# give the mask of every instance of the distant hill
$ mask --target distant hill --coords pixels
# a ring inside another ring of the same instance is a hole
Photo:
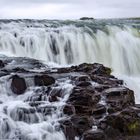
[[[126,18],[128,19],[139,20],[140,20],[140,17],[134,17],[130,18]]]
[[[84,17],[80,18],[80,20],[94,20],[94,18],[90,17]]]

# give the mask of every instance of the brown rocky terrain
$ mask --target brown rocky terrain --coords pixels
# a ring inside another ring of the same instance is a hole
[[[73,66],[64,68],[51,68],[46,66],[42,64],[37,60],[21,58],[10,58],[4,59],[2,58],[0,62],[0,77],[9,75],[9,80],[11,80],[11,91],[17,96],[24,94],[29,87],[29,86],[40,87],[40,91],[34,91],[35,93],[32,98],[32,103],[31,99],[24,101],[26,102],[28,101],[30,106],[36,108],[34,109],[22,110],[24,114],[32,113],[32,115],[35,111],[39,112],[44,113],[39,106],[42,102],[40,101],[58,102],[60,98],[64,98],[64,93],[60,86],[58,89],[58,82],[63,81],[69,80],[73,87],[70,93],[68,98],[65,103],[61,108],[63,117],[59,120],[60,127],[63,131],[65,135],[67,140],[75,140],[75,137],[79,137],[82,140],[140,140],[140,106],[135,104],[134,92],[123,85],[123,81],[116,78],[111,74],[111,69],[103,66],[103,65],[95,63],[93,64],[87,64],[85,63],[77,66]],[[52,106],[48,107],[48,106],[43,108],[45,111],[45,115],[51,114],[56,108]],[[19,113],[21,121],[25,121]],[[37,68],[41,70],[39,71],[32,70]],[[25,81],[29,81],[34,84],[32,85]],[[14,60],[14,64],[10,63]]]

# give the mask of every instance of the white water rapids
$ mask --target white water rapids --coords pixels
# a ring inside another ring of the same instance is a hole
[[[140,31],[133,27],[124,25],[123,28],[119,26],[113,25],[107,25],[102,29],[98,29],[95,31],[88,26],[77,27],[74,25],[66,25],[54,27],[49,26],[45,27],[39,23],[35,26],[27,26],[26,23],[16,23],[12,22],[7,24],[3,23],[0,24],[0,54],[8,56],[15,56],[35,58],[35,59],[42,60],[46,63],[54,63],[65,66],[75,64],[79,64],[84,62],[93,63],[95,62],[104,64],[106,66],[112,68],[113,74],[125,81],[125,85],[131,89],[135,91],[135,97],[136,103],[140,103],[140,36]],[[41,114],[33,114],[32,116],[24,116],[24,120],[26,118],[27,123],[23,122],[25,120],[19,121],[16,115],[20,108],[31,108],[27,104],[23,102],[26,98],[33,94],[30,90],[25,94],[18,97],[13,97],[9,96],[9,91],[7,91],[7,86],[10,86],[6,83],[3,83],[3,79],[1,77],[0,82],[2,83],[0,86],[0,101],[4,103],[0,107],[0,139],[16,139],[20,139],[15,137],[15,132],[20,134],[22,129],[22,138],[26,140],[65,140],[64,134],[60,131],[56,131],[55,125],[52,125],[52,121],[55,124],[61,115],[59,108],[53,115],[48,117],[44,119]],[[69,82],[65,83],[59,83],[66,93],[67,93],[65,99],[60,100],[60,102],[53,105],[58,108],[62,106],[67,98],[72,86]],[[7,115],[5,115],[4,110],[7,111]],[[6,133],[7,129],[9,129],[9,133]],[[50,104],[48,101],[48,105]]]

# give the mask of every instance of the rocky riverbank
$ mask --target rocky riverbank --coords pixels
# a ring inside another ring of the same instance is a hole
[[[8,77],[5,82],[10,82],[7,91],[8,96],[16,97],[21,96],[27,93],[32,88],[33,94],[29,97],[23,101],[28,104],[30,108],[20,108],[20,111],[16,110],[16,119],[11,115],[10,117],[15,121],[22,121],[28,123],[39,123],[38,119],[31,120],[30,114],[34,115],[39,112],[43,117],[43,121],[47,121],[45,116],[51,116],[60,112],[57,122],[58,121],[59,125],[55,128],[58,131],[62,130],[65,134],[66,140],[75,140],[76,138],[82,140],[140,140],[140,106],[135,104],[134,92],[123,85],[123,81],[116,78],[111,74],[111,69],[103,66],[103,65],[95,63],[96,64],[86,64],[86,63],[76,66],[69,67],[63,68],[51,68],[47,66],[36,60],[24,58],[8,58],[2,57],[0,61],[0,78]],[[71,86],[71,90],[64,90],[59,84],[63,82],[64,84],[68,82]],[[64,103],[58,106],[58,107],[54,105],[55,103],[59,103],[60,100]],[[10,130],[8,125],[4,133],[9,133]],[[53,104],[52,105],[48,106],[44,103],[48,102]],[[25,139],[25,136],[20,135],[20,139]],[[5,109],[5,114],[9,115]],[[1,105],[4,103],[1,101]],[[50,139],[46,138],[48,140]]]

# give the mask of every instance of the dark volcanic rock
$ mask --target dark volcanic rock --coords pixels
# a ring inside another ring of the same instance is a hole
[[[76,81],[80,81],[84,82],[91,81],[90,77],[86,75],[83,75],[78,77],[77,76]]]
[[[75,115],[71,117],[71,121],[75,130],[75,132],[77,136],[81,135],[87,130],[91,129],[92,125],[92,118],[91,118],[88,116],[84,116],[80,115],[82,116],[76,115]]]
[[[121,85],[123,84],[123,81],[121,80],[119,80],[115,78],[110,78],[110,77],[105,75],[103,76],[95,75],[91,75],[91,78],[93,81],[103,85],[110,85],[111,87]]]
[[[5,65],[1,59],[0,62],[0,68],[3,68]]]
[[[68,120],[64,120],[60,121],[61,127],[63,131],[66,136],[66,139],[69,140],[74,140],[76,135],[76,132],[74,127],[73,124],[69,118]]]
[[[110,88],[105,90],[104,93],[106,97],[106,101],[110,106],[110,108],[118,110],[123,110],[121,109],[130,105],[134,105],[135,104],[134,101],[134,95],[133,91],[129,90],[128,88],[122,87],[118,87],[116,88]]]
[[[83,134],[83,140],[107,140],[105,135],[103,131],[99,130],[95,131],[91,130],[87,131]]]
[[[70,96],[69,97],[68,101],[66,102],[70,103],[75,106],[78,105],[80,106],[81,104],[81,106],[92,107],[97,103],[99,102],[100,98],[100,96],[94,89],[90,88],[85,88],[78,87],[74,88]]]
[[[44,121],[47,121],[48,115],[56,117],[58,116],[60,125],[66,137],[66,140],[75,140],[75,137],[77,137],[81,140],[134,140],[134,139],[138,140],[140,137],[140,105],[135,105],[134,92],[123,85],[123,81],[118,79],[111,75],[111,69],[103,66],[102,64],[87,64],[85,63],[78,66],[74,66],[65,68],[54,68],[52,69],[45,66],[38,61],[32,59],[16,58],[13,62],[13,58],[8,59],[8,58],[0,60],[0,76],[11,75],[11,89],[14,93],[18,95],[23,94],[26,90],[31,90],[31,95],[23,101],[30,106],[30,110],[20,106],[17,110],[17,121],[23,121],[30,122],[30,115],[34,117],[34,123],[39,121],[35,116],[36,113],[40,113],[44,119]],[[62,102],[57,104],[60,100]],[[34,89],[34,83],[36,87]],[[41,69],[42,67],[41,71],[37,71]],[[25,77],[27,82],[25,82]],[[27,89],[27,84],[29,88]],[[14,117],[14,114],[11,115]]]
[[[107,68],[100,64],[82,64],[78,66],[73,66],[70,68],[66,68],[58,69],[58,73],[62,73],[75,72],[81,73],[83,75],[70,79],[74,81],[75,86],[72,91],[67,101],[68,105],[65,109],[64,112],[72,118],[69,121],[69,126],[73,132],[72,137],[77,136],[82,137],[83,140],[105,140],[120,139],[124,140],[131,135],[139,135],[140,115],[137,115],[140,113],[138,107],[135,107],[134,96],[134,92],[123,86],[122,87],[123,81],[119,80],[110,74],[112,69]],[[95,125],[97,128],[97,130],[91,130],[92,125]],[[65,132],[67,138],[69,140],[70,134]],[[90,83],[95,82],[95,85],[93,84]],[[81,117],[85,117],[84,119]]]
[[[24,93],[27,87],[26,84],[25,79],[18,76],[19,75],[14,75],[13,77],[12,75],[11,89],[15,94],[19,95]]]
[[[96,118],[102,118],[103,116],[104,114],[105,116],[106,111],[106,107],[105,106],[101,104],[97,104],[97,106],[96,104],[92,110],[93,116]]]
[[[82,64],[78,66],[73,66],[69,68],[59,68],[57,72],[59,73],[63,73],[76,72],[83,72],[85,74],[89,74],[89,76],[93,75],[97,75],[110,76],[111,70],[110,68],[105,67],[101,64],[96,63],[92,64],[82,63],[84,64]]]
[[[94,75],[110,75],[111,71],[111,69],[103,66],[102,64],[96,64],[98,63],[90,64],[84,63],[78,66],[73,67],[75,70],[76,71],[88,73]]]
[[[51,85],[55,83],[55,79],[53,77],[46,75],[36,75],[34,78],[34,82],[36,86],[47,86]]]
[[[66,104],[63,109],[64,114],[71,115],[75,114],[75,107],[72,105]]]
[[[136,112],[134,112],[136,111],[131,109],[133,108],[128,108],[126,109],[121,112],[117,114],[109,115],[105,118],[103,122],[105,122],[110,126],[117,130],[120,130],[118,131],[122,134],[129,135],[139,135],[140,137],[140,118]]]

